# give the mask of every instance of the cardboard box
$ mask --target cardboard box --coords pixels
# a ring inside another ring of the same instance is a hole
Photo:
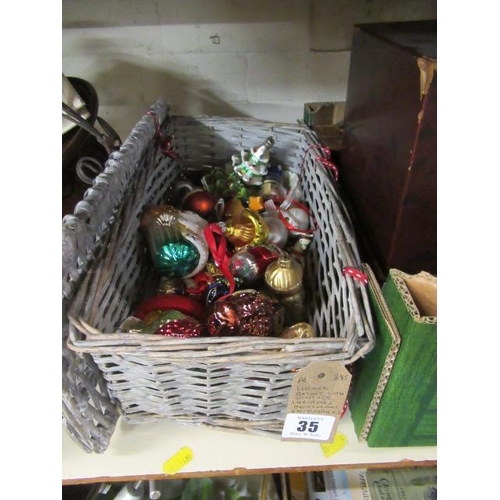
[[[343,148],[344,142],[343,130],[338,127],[334,125],[320,125],[312,127],[316,133],[321,143],[326,147],[333,151],[339,151]]]
[[[304,123],[315,131],[319,139],[324,146],[329,148],[333,151],[340,151],[343,147],[343,130],[340,125],[342,124],[344,117],[345,102],[313,102],[304,104]]]
[[[344,118],[345,102],[312,102],[304,104],[304,124],[313,128],[317,126],[325,126],[338,125],[342,123]]]
[[[425,272],[410,275],[395,269],[390,270],[388,278],[381,290],[369,266],[364,266],[369,278],[370,297],[373,307],[376,324],[376,347],[355,365],[350,400],[350,410],[357,437],[372,447],[431,446],[437,445],[437,278]]]

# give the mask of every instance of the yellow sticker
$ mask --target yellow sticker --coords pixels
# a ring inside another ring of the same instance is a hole
[[[164,462],[162,469],[165,474],[175,474],[188,464],[192,460],[193,456],[193,452],[191,448],[184,446],[176,453],[170,458]]]
[[[333,442],[327,443],[321,443],[321,447],[325,456],[329,457],[338,452],[342,449],[348,444],[347,439],[345,435],[339,432],[338,431],[335,435]]]

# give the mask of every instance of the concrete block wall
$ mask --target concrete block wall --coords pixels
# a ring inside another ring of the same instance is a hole
[[[350,42],[354,24],[364,22],[392,21],[436,18],[436,0],[209,0],[62,0],[62,67],[65,75],[83,78],[95,86],[99,99],[99,115],[106,119],[124,139],[144,112],[154,100],[161,98],[171,103],[173,113],[186,115],[207,114],[225,116],[245,116],[273,121],[294,122],[303,118],[303,103],[314,101],[344,101],[346,95],[350,53]]]

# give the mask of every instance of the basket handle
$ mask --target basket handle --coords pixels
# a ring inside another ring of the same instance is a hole
[[[121,145],[121,140],[114,130],[103,120],[98,118],[99,122],[107,132],[112,131],[111,135],[102,134],[91,124],[64,102],[62,102],[62,113],[64,117],[76,124],[96,138],[99,143],[103,146],[109,156],[118,147]],[[118,141],[118,146],[115,145]]]

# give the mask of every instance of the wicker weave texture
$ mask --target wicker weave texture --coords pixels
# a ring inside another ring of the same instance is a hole
[[[111,219],[102,222],[110,228],[106,243],[87,271],[71,303],[69,314],[71,318],[69,347],[76,352],[91,356],[103,374],[111,399],[116,401],[125,420],[133,423],[168,417],[182,422],[246,430],[251,432],[280,434],[284,419],[293,375],[313,360],[338,360],[348,365],[370,351],[374,342],[373,326],[368,298],[364,286],[342,272],[345,266],[361,269],[353,229],[331,173],[316,158],[322,154],[316,135],[305,126],[281,124],[245,119],[210,117],[171,117],[162,121],[156,138],[138,133],[132,138],[147,145],[146,152],[130,176],[125,190],[115,195],[121,200]],[[139,230],[140,216],[146,206],[169,202],[173,182],[188,169],[202,165],[219,166],[225,164],[232,154],[261,142],[271,135],[274,139],[273,159],[301,177],[303,200],[309,207],[317,229],[306,254],[305,275],[308,315],[317,335],[315,339],[290,339],[242,337],[228,338],[175,339],[149,335],[113,333],[132,310],[156,285],[145,245]],[[170,151],[161,151],[159,137],[172,137]],[[145,118],[154,124],[154,117],[149,115]],[[109,184],[111,199],[115,186]]]
[[[130,179],[134,174],[138,164],[146,159],[153,151],[151,143],[156,133],[155,127],[150,118],[142,118],[119,151],[112,154],[103,173],[96,178],[92,187],[88,189],[83,198],[75,207],[73,214],[63,217],[62,225],[62,424],[72,439],[87,452],[104,452],[114,431],[119,412],[115,401],[111,401],[103,375],[89,354],[77,354],[67,347],[69,323],[67,312],[79,287],[87,272],[109,238],[111,227]],[[168,109],[165,103],[159,102],[153,105],[151,109],[163,122]]]

